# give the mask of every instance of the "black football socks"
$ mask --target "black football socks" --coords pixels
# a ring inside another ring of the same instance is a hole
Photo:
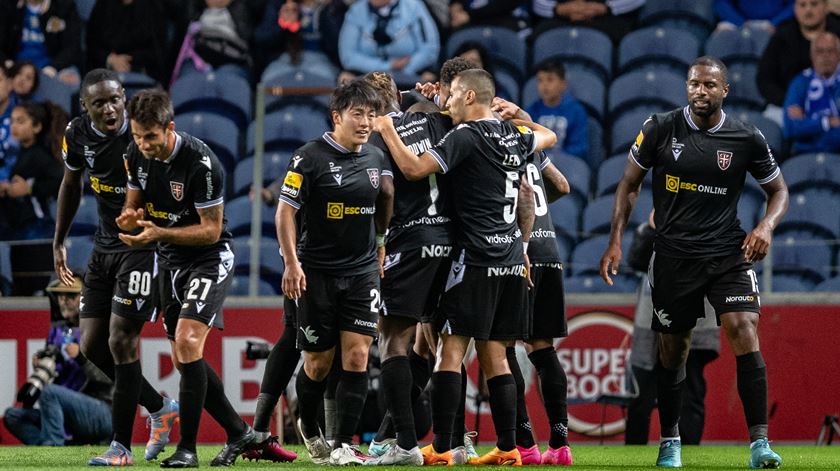
[[[677,369],[667,369],[662,366],[661,362],[657,361],[655,368],[657,387],[659,416],[662,438],[679,438],[679,426],[680,412],[682,404],[682,390],[686,375],[686,371],[684,365]]]
[[[454,421],[459,403],[451,399],[458,396],[462,383],[462,376],[460,372],[438,371],[431,375],[432,388],[431,392],[432,406],[432,421],[434,437],[433,447],[436,452],[442,453],[451,449]]]
[[[368,393],[368,371],[357,372],[353,371],[342,371],[335,393],[335,400],[337,405],[336,416],[336,431],[334,448],[340,448],[343,443],[350,444],[357,428]]]
[[[201,415],[207,392],[207,368],[203,358],[193,362],[181,364],[181,374],[179,400],[180,428],[181,437],[178,447],[194,453],[196,452],[196,439]]]
[[[506,347],[506,353],[507,361],[516,385],[516,445],[526,448],[532,448],[535,444],[532,429],[526,406],[525,397],[525,381],[520,367],[517,360],[515,347]]]
[[[318,415],[326,387],[326,381],[315,381],[309,378],[302,366],[297,374],[296,383],[296,391],[298,398],[298,412],[303,436],[308,439],[319,436]]]
[[[231,405],[225,393],[223,384],[218,376],[212,368],[205,362],[205,366],[207,370],[207,392],[204,407],[217,423],[226,431],[228,438],[228,442],[232,442],[243,436],[248,427],[247,425]]]
[[[543,401],[549,423],[551,428],[549,442],[549,446],[555,449],[568,445],[567,387],[567,379],[553,346],[531,352],[529,358],[539,374]]]
[[[768,387],[766,367],[761,352],[752,352],[740,356],[736,356],[737,384],[739,394],[744,410],[750,436],[750,442],[767,437],[768,429],[767,395]]]
[[[114,435],[114,440],[120,443],[130,451],[131,447],[132,431],[141,389],[142,374],[139,360],[128,364],[115,365],[115,386],[112,405],[112,427]]]
[[[504,374],[488,379],[487,382],[490,398],[489,399],[493,421],[497,437],[497,448],[503,451],[509,451],[515,448],[516,442],[516,384],[512,374]]]

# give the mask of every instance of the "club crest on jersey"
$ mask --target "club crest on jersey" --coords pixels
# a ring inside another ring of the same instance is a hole
[[[675,161],[677,161],[681,155],[682,152],[685,144],[677,142],[676,138],[672,138],[672,153]]]
[[[717,163],[720,169],[724,171],[728,169],[731,163],[733,153],[728,151],[724,151],[718,150],[717,153]]]
[[[369,177],[370,182],[374,189],[378,189],[380,184],[380,176],[379,169],[366,169]]]
[[[170,185],[171,193],[173,197],[176,201],[182,201],[184,194],[183,195],[184,183],[178,182],[170,181]]]

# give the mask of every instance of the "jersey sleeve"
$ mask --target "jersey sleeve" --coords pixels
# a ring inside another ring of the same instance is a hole
[[[630,149],[629,158],[645,171],[649,170],[654,165],[656,158],[658,123],[652,115],[644,122],[640,131]]]
[[[446,174],[469,156],[471,150],[477,147],[478,141],[476,133],[465,124],[462,124],[457,127],[445,135],[440,142],[428,151],[437,162],[441,169],[441,173]]]
[[[523,126],[516,126],[516,127],[520,134],[521,138],[521,150],[524,158],[535,153],[537,144],[536,137],[531,129],[527,127]]]
[[[750,173],[760,185],[766,184],[778,177],[781,173],[780,168],[774,158],[771,150],[760,130],[755,128],[752,136],[753,142],[752,150],[748,167]]]
[[[307,159],[304,153],[299,150],[294,155],[287,168],[287,173],[283,180],[279,198],[280,204],[284,203],[296,209],[300,209],[306,200],[308,193],[308,189],[310,182],[314,177],[311,168],[311,159]]]
[[[381,172],[382,176],[390,176],[392,179],[394,175],[393,171],[393,167],[391,163],[391,158],[389,154],[382,152],[381,162]]]
[[[71,121],[66,127],[62,143],[62,156],[66,167],[74,171],[82,170],[84,163],[84,157],[75,144],[75,131],[73,125],[75,121]]]
[[[225,174],[220,162],[215,156],[206,155],[202,155],[199,161],[194,164],[191,186],[193,190],[193,195],[194,205],[196,209],[203,209],[219,205],[224,203],[224,188]],[[209,148],[205,148],[210,153]]]
[[[127,188],[131,190],[142,190],[141,185],[136,172],[137,166],[137,159],[139,152],[135,145],[132,141],[128,146],[123,157],[125,168],[127,175]]]

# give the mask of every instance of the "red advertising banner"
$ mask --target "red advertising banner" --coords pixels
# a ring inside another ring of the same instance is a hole
[[[822,305],[765,305],[759,328],[763,355],[768,366],[771,439],[778,441],[810,441],[816,439],[824,415],[840,413],[840,376],[833,370],[838,352],[835,333],[840,331],[840,317],[836,306]],[[613,306],[570,306],[568,310],[570,336],[556,343],[557,354],[568,376],[570,408],[569,415],[573,441],[623,440],[623,415],[619,407],[593,403],[603,393],[622,394],[629,350],[632,344],[632,305]],[[210,334],[204,356],[221,377],[234,408],[251,422],[265,361],[246,361],[244,354],[247,340],[275,342],[283,328],[280,308],[226,308],[225,331]],[[31,356],[44,345],[50,316],[46,310],[0,310],[0,376],[8,380],[0,383],[0,409],[14,405],[15,393],[31,372]],[[708,365],[705,370],[708,386],[704,441],[747,441],[746,427],[736,385],[735,361],[724,339],[720,358]],[[161,323],[146,326],[141,343],[141,359],[144,375],[155,388],[177,398],[180,377],[169,359],[170,347]],[[519,361],[525,377],[528,406],[535,433],[541,442],[547,439],[548,427],[540,398],[537,377],[523,350],[518,349]],[[206,413],[198,437],[201,442],[225,442],[225,434]],[[480,409],[479,431],[481,441],[490,441],[495,436],[487,402]],[[478,365],[474,355],[470,358],[468,394],[472,397],[477,390]],[[134,438],[139,444],[146,440],[145,415],[137,415]],[[471,430],[476,422],[476,403],[467,399],[467,426]],[[4,428],[0,427],[2,444],[18,443]],[[650,439],[658,439],[658,418],[653,414]]]

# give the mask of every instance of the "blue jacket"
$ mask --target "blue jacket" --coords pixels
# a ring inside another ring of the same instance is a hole
[[[766,20],[777,26],[782,22],[793,17],[793,0],[715,0],[714,6],[715,12],[721,21],[726,21],[740,27],[745,21],[754,20]]]
[[[392,42],[380,47],[374,38],[374,33],[377,23],[377,16],[367,0],[358,0],[348,10],[339,37],[339,55],[343,68],[364,73],[375,71],[390,71],[390,62],[395,59],[407,56],[411,57],[409,62],[402,72],[409,74],[416,74],[436,64],[440,48],[440,41],[437,28],[430,14],[421,0],[399,0],[391,6],[393,10],[385,30]]]
[[[828,121],[829,116],[840,117],[840,73],[836,73],[834,77],[827,81],[823,81],[816,77],[813,69],[809,68],[794,78],[790,85],[783,105],[784,113],[784,131],[785,137],[793,141],[793,154],[813,152],[835,152],[840,151],[840,127],[830,128]],[[804,111],[805,119],[791,119],[787,112],[787,107],[798,104]]]
[[[554,107],[549,107],[540,99],[526,109],[533,121],[554,131],[557,136],[557,148],[562,150],[562,152],[582,158],[586,158],[589,151],[588,134],[588,116],[582,105],[569,92],[564,92],[558,105]]]

